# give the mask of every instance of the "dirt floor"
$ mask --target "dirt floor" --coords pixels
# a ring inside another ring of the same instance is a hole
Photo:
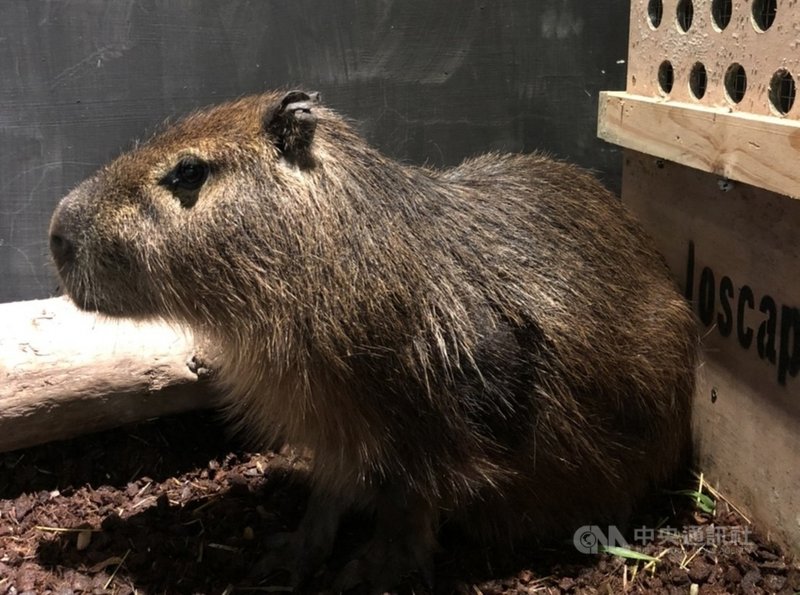
[[[264,551],[261,540],[275,532],[293,529],[301,516],[306,496],[303,479],[306,461],[291,452],[259,454],[247,452],[209,412],[160,420],[68,441],[0,455],[0,594],[157,593],[271,593],[285,591],[286,576],[276,575],[266,582],[248,578],[251,567]],[[770,593],[793,594],[800,592],[800,568],[717,496],[715,513],[702,512],[691,495],[658,493],[640,512],[626,535],[631,550],[658,558],[655,563],[611,554],[580,554],[572,543],[560,547],[523,550],[502,559],[476,547],[445,540],[436,568],[435,593],[491,594],[554,593]],[[363,520],[353,518],[341,539],[343,552],[364,537]],[[697,480],[687,477],[675,490],[697,490]],[[430,589],[410,582],[402,592],[431,593]],[[582,536],[586,548],[593,546],[594,531]],[[316,581],[321,588],[330,577],[324,571]]]

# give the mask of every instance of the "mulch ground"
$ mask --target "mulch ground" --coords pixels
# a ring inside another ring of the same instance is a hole
[[[265,582],[249,578],[250,570],[265,550],[260,541],[277,531],[291,530],[299,522],[307,495],[303,479],[307,461],[289,449],[278,453],[252,453],[230,436],[212,413],[195,413],[0,455],[0,595],[104,593],[127,594],[194,593],[213,594],[282,592],[287,578],[278,575]],[[794,594],[800,592],[800,567],[718,496],[714,513],[700,512],[692,496],[658,493],[645,505],[626,535],[631,550],[657,558],[656,563],[608,554],[581,554],[571,545],[517,551],[514,556],[503,556],[449,539],[437,559],[435,593],[491,594],[554,593],[699,593]],[[351,519],[340,540],[343,552],[364,537],[363,520]],[[697,489],[697,481],[688,477],[674,489]],[[429,589],[412,583],[403,592],[430,593]],[[323,571],[315,583],[319,591],[330,577]]]

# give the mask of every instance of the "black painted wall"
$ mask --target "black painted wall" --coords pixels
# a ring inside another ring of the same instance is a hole
[[[0,302],[51,296],[57,285],[48,258],[46,231],[49,217],[58,199],[79,181],[170,116],[236,96],[280,86],[300,86],[321,91],[325,102],[357,121],[364,135],[387,154],[409,162],[448,165],[485,150],[524,151],[543,149],[596,170],[612,189],[618,189],[621,165],[618,150],[595,139],[597,92],[624,87],[629,0],[4,0],[0,5]]]

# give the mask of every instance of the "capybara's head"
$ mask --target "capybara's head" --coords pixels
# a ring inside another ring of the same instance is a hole
[[[210,320],[210,312],[238,311],[235,306],[277,290],[292,230],[282,229],[298,207],[292,197],[325,155],[326,141],[313,140],[327,133],[315,134],[317,129],[342,128],[347,135],[347,127],[333,113],[319,105],[317,94],[294,91],[253,96],[195,113],[114,160],[67,195],[56,208],[50,227],[50,248],[65,290],[79,307],[112,315],[142,318],[157,316],[196,323]]]

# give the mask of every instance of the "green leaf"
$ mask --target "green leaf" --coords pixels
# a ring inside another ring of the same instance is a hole
[[[709,496],[695,490],[688,490],[671,491],[667,493],[686,496],[692,498],[699,509],[705,513],[712,514],[716,507],[716,502]]]
[[[600,545],[599,551],[605,553],[628,559],[643,560],[641,561],[655,562],[659,560],[655,557],[625,548],[614,546],[604,546]]]

